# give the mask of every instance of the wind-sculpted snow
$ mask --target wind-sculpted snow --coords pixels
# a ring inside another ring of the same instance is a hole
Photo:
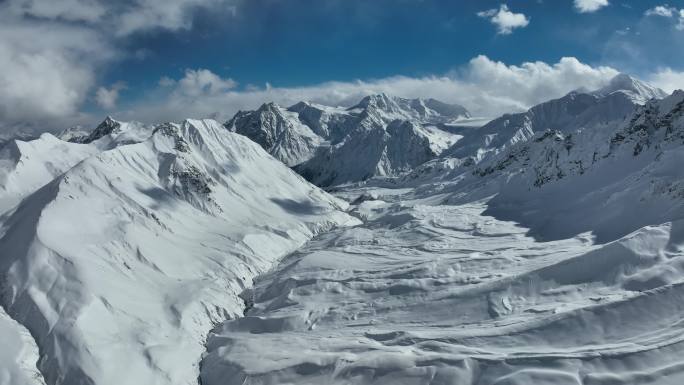
[[[677,384],[684,380],[684,370],[681,317],[684,311],[684,263],[684,224],[680,221],[644,228],[614,243],[594,245],[589,234],[542,244],[525,235],[527,229],[482,214],[486,202],[447,206],[412,198],[411,190],[347,191],[343,194],[376,196],[359,204],[354,211],[365,220],[365,225],[324,234],[282,261],[279,267],[261,278],[244,296],[252,306],[243,318],[223,323],[208,340],[209,355],[202,362],[203,385],[286,383],[309,384],[633,384]]]
[[[48,384],[195,384],[206,333],[218,322],[242,314],[243,302],[237,295],[260,273],[315,234],[355,220],[340,211],[346,205],[313,186],[244,137],[228,132],[215,121],[189,121],[158,126],[147,141],[115,147],[88,157],[31,194],[0,218],[0,239],[3,304],[10,316],[29,329],[42,353],[38,366]]]

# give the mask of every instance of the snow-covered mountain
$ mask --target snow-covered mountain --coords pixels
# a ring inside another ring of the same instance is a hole
[[[344,108],[336,107],[331,107],[309,102],[300,102],[288,108],[288,110],[297,114],[297,118],[314,132],[321,137],[332,143],[338,143],[356,126],[358,119],[357,114]]]
[[[363,99],[356,105],[347,109],[361,114],[365,113],[376,114],[384,120],[388,122],[395,120],[411,120],[423,123],[445,123],[465,118],[469,118],[471,115],[465,108],[459,105],[452,105],[444,103],[434,99],[407,99],[391,96],[383,93],[381,94],[368,96]]]
[[[405,99],[381,94],[366,97],[358,104],[347,109],[329,107],[306,102],[300,102],[286,109],[271,103],[264,104],[256,111],[240,112],[224,125],[230,130],[246,136],[258,143],[271,154],[290,166],[295,166],[300,173],[315,183],[323,185],[364,180],[376,176],[393,176],[409,170],[419,164],[433,158],[460,137],[442,130],[436,125],[470,117],[469,113],[462,106],[446,104],[432,99]]]
[[[117,142],[127,124],[101,126],[90,135],[89,144],[67,143],[46,134],[32,143],[15,142],[7,151],[10,162],[4,185],[23,196],[23,200],[0,216],[0,275],[2,303],[8,314],[29,330],[41,351],[38,367],[48,384],[111,384],[196,383],[205,334],[218,322],[241,314],[244,305],[238,295],[256,275],[268,269],[272,263],[316,234],[334,226],[355,222],[342,211],[346,204],[317,189],[243,136],[231,133],[215,121],[188,120],[180,124],[169,123],[156,126],[148,139],[137,143]],[[53,156],[58,163],[50,163],[45,158]]]
[[[127,122],[117,121],[108,115],[95,129],[90,132],[85,131],[79,127],[67,129],[57,136],[61,139],[73,143],[91,144],[100,149],[110,149],[120,145],[138,143],[148,139],[154,130],[154,127],[145,125],[139,122]]]
[[[362,181],[376,176],[387,177],[396,176],[410,171],[417,166],[435,157],[450,144],[458,140],[458,136],[445,132],[434,126],[424,126],[413,121],[395,120],[385,126],[373,122],[372,118],[367,118],[341,142],[320,150],[315,157],[294,168],[305,178],[320,186],[328,186],[347,182]]]
[[[636,107],[653,98],[662,98],[666,95],[663,91],[624,74],[614,77],[606,87],[595,91],[574,91],[561,98],[539,104],[522,113],[504,115],[479,128],[461,131],[465,137],[446,153],[450,156],[461,158],[472,157],[476,162],[511,145],[529,140],[536,134],[548,130],[556,130],[567,133],[581,128],[602,131],[611,130],[631,115]]]
[[[368,98],[348,110],[301,102],[287,109],[271,104],[239,114],[226,125],[207,119],[150,125],[107,119],[90,133],[66,132],[61,140],[47,133],[33,140],[13,140],[0,149],[0,301],[0,384],[81,384],[423,384],[680,384],[684,379],[681,363],[684,299],[684,91],[661,98],[659,90],[622,75],[601,91],[578,91],[480,127],[455,126],[438,104],[379,96]],[[335,198],[311,184],[293,170],[322,185],[334,185]]]
[[[632,99],[634,103],[642,105],[652,99],[663,99],[669,95],[661,89],[637,79],[625,73],[617,75],[604,87],[591,93],[598,96],[606,96],[616,92],[625,94]]]
[[[677,219],[684,214],[681,185],[684,175],[676,165],[684,158],[683,131],[684,92],[677,91],[663,100],[654,99],[637,108],[628,118],[612,124],[561,130],[548,130],[531,134],[529,139],[513,143],[478,163],[460,159],[445,159],[424,164],[404,179],[426,190],[437,188],[443,193],[450,192],[449,201],[456,203],[496,195],[488,203],[488,209],[485,213],[501,219],[515,221],[530,229],[529,233],[542,239],[563,239],[591,230],[599,241],[613,240],[645,225]]]
[[[612,124],[540,130],[476,163],[457,158],[442,158],[425,163],[408,176],[385,183],[375,179],[363,185],[338,187],[338,194],[354,202],[353,213],[365,221],[361,226],[336,230],[315,239],[263,277],[243,295],[253,305],[243,318],[226,321],[209,336],[201,377],[203,384],[220,384],[230,377],[234,383],[375,384],[475,383],[480,384],[680,384],[684,379],[681,363],[684,268],[684,170],[684,92],[679,91],[661,100],[651,100]]]
[[[247,136],[261,146],[272,155],[289,166],[293,166],[311,158],[324,141],[322,137],[313,132],[306,124],[302,124],[297,118],[295,114],[272,103],[266,103],[255,111],[238,112],[225,126],[231,131]]]
[[[16,139],[11,141],[0,149],[0,215],[14,206],[25,197],[75,165],[82,160],[98,152],[96,148],[90,146],[62,141],[47,132],[36,139],[27,141]]]
[[[436,157],[466,159],[475,164],[511,146],[528,141],[546,130],[570,132],[579,128],[606,131],[610,131],[632,114],[635,108],[649,100],[663,98],[666,94],[661,90],[623,73],[611,80],[607,86],[593,91],[574,91],[561,98],[542,103],[523,113],[507,114],[480,127],[459,126],[459,120],[471,117],[464,107],[444,103],[431,99],[405,99],[382,94],[368,96],[354,106],[347,109],[334,108],[301,102],[287,109],[268,103],[255,111],[239,113],[225,125],[231,130],[248,136],[315,184],[322,186],[361,181],[374,177],[399,176]],[[409,130],[396,130],[389,127],[409,127],[394,121],[407,122],[413,127]]]

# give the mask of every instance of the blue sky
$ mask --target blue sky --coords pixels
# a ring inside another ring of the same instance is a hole
[[[510,1],[506,3],[512,11],[523,13],[531,19],[529,25],[508,35],[499,35],[490,23],[475,14],[480,11],[498,7],[502,2],[433,0],[315,1],[290,0],[286,1],[254,1],[239,8],[234,16],[224,15],[215,18],[201,14],[196,29],[179,33],[143,34],[130,40],[130,49],[147,50],[150,55],[143,60],[127,59],[106,74],[110,81],[155,82],[161,74],[180,75],[185,68],[207,68],[218,74],[239,80],[243,84],[262,84],[267,82],[279,86],[292,86],[317,83],[329,80],[346,80],[376,78],[400,74],[414,76],[446,72],[480,54],[511,64],[537,60],[555,62],[564,56],[574,56],[587,63],[615,65],[630,71],[650,71],[655,66],[677,67],[684,63],[682,53],[650,48],[654,41],[645,41],[641,48],[656,56],[652,62],[631,62],[613,41],[629,40],[640,43],[634,32],[625,37],[617,32],[637,28],[646,10],[663,2],[645,1],[617,3],[593,13],[573,12],[572,1]],[[665,35],[667,28],[655,32],[650,26],[638,32]],[[664,20],[650,20],[654,23],[664,24]]]
[[[487,115],[522,108],[578,87],[599,85],[617,71],[628,72],[669,89],[684,85],[684,1],[555,0],[467,1],[431,0],[106,0],[5,0],[0,3],[0,65],[6,68],[0,82],[8,85],[0,94],[0,130],[27,127],[90,124],[107,114],[146,121],[168,120],[205,115],[224,118],[240,108],[255,108],[264,98],[287,104],[299,97],[342,105],[367,92],[395,91],[403,96],[424,96],[432,87],[437,95]],[[510,76],[500,94],[487,77]],[[481,85],[489,93],[476,98],[465,96]],[[514,92],[527,83],[535,89],[522,90],[518,101]],[[561,64],[562,58],[574,58],[577,62]],[[493,100],[506,99],[505,103],[491,104]],[[37,46],[21,42],[39,40]],[[541,83],[559,82],[553,87]]]

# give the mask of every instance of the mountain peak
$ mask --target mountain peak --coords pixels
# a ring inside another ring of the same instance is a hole
[[[61,140],[69,142],[76,142],[76,143],[80,142],[89,136],[91,133],[79,125],[77,125],[68,128],[60,132],[57,136]]]
[[[367,108],[371,106],[380,108],[385,109],[392,105],[394,98],[384,93],[369,95],[365,97],[356,105],[349,109],[362,108]]]
[[[271,102],[267,102],[262,104],[259,108],[258,111],[270,111],[279,110],[280,107],[274,102],[272,100]]]
[[[612,78],[606,86],[591,93],[598,96],[606,96],[616,92],[622,92],[631,97],[633,101],[639,104],[643,104],[650,99],[662,99],[668,95],[661,89],[640,80],[626,73],[620,73]]]
[[[375,110],[386,116],[387,120],[400,119],[415,119],[421,121],[434,123],[451,121],[465,117],[470,117],[469,112],[462,106],[455,104],[448,104],[431,98],[427,99],[416,98],[414,99],[407,99],[389,95],[385,93],[380,93],[364,97],[358,104],[349,108],[349,110],[361,109],[366,110]]]
[[[108,135],[112,134],[115,130],[121,126],[121,123],[108,115],[91,133],[85,141],[87,143],[89,143]]]
[[[300,112],[311,106],[311,103],[307,101],[301,101],[287,108],[289,112],[290,111],[295,112]]]

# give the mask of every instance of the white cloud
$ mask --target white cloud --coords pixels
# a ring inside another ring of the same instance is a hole
[[[68,0],[52,1],[30,0],[11,0],[6,3],[6,12],[12,13],[18,16],[27,16],[40,19],[60,19],[66,21],[97,22],[106,14],[107,10],[106,5],[96,0]]]
[[[684,72],[675,71],[670,68],[665,68],[653,74],[649,78],[649,82],[658,87],[659,87],[667,92],[671,92],[677,89],[684,89]]]
[[[486,11],[478,12],[477,15],[483,18],[489,19],[491,23],[497,26],[497,32],[500,34],[510,34],[516,28],[525,28],[529,23],[529,18],[524,15],[525,14],[511,12],[506,4],[501,4],[499,9],[491,9]]]
[[[0,17],[0,95],[0,128],[5,125],[19,125],[26,121],[39,122],[76,114],[95,79],[93,68],[99,64],[110,59],[113,49],[96,34],[88,33],[79,27],[33,22],[25,22],[19,23],[6,17]]]
[[[96,92],[95,96],[97,104],[103,108],[109,110],[111,110],[115,108],[118,100],[120,91],[126,88],[125,83],[121,82],[117,82],[109,88],[103,87],[99,87]]]
[[[170,87],[176,84],[176,81],[173,79],[167,76],[163,76],[158,82],[158,85],[162,87]]]
[[[230,10],[237,0],[134,0],[120,1],[98,0],[0,0],[0,100],[0,131],[21,130],[42,130],[55,127],[55,122],[65,120],[78,121],[83,118],[79,110],[86,99],[95,91],[95,100],[106,108],[114,108],[120,89],[96,88],[98,71],[127,53],[116,49],[122,39],[131,34],[154,29],[176,30],[191,28],[195,9],[211,7]]]
[[[671,17],[675,15],[677,13],[677,9],[674,7],[670,7],[670,6],[666,4],[664,5],[657,6],[646,11],[645,14],[647,16],[654,16]]]
[[[574,5],[576,10],[581,13],[589,13],[598,11],[600,9],[609,5],[609,0],[574,0]]]
[[[186,70],[183,78],[178,81],[178,87],[177,92],[181,92],[184,96],[195,97],[200,97],[217,95],[234,88],[237,84],[233,79],[224,79],[217,75],[206,69],[199,69],[197,70]],[[164,82],[164,78],[161,78],[160,83]]]
[[[659,16],[669,18],[676,18],[677,24],[676,22],[675,28],[678,30],[684,30],[684,8],[679,10],[675,7],[672,7],[667,4],[657,6],[646,11],[645,14],[647,16]]]
[[[77,21],[98,29],[105,29],[119,36],[123,36],[140,31],[154,29],[178,30],[191,28],[193,11],[200,8],[210,9],[220,7],[224,7],[234,12],[236,0],[139,0],[121,1],[99,0],[7,0],[2,6],[4,12],[15,16],[54,21]]]
[[[118,35],[125,35],[142,30],[160,28],[170,30],[189,29],[192,25],[192,10],[199,8],[205,8],[210,9],[221,6],[230,8],[235,13],[235,1],[223,0],[136,0],[133,6],[129,7],[124,7],[124,11],[119,15],[116,22]]]
[[[266,86],[260,88],[246,87],[243,91],[224,86],[222,92],[215,92],[217,88],[204,86],[190,87],[193,91],[189,92],[186,83],[207,84],[193,80],[199,77],[223,84],[232,84],[231,79],[222,79],[206,70],[187,71],[184,77],[159,89],[160,94],[135,104],[131,109],[119,111],[117,117],[123,119],[134,119],[150,122],[208,117],[227,121],[237,110],[255,109],[264,102],[272,101],[285,106],[304,100],[335,106],[349,106],[359,101],[363,96],[381,92],[404,97],[432,97],[448,102],[462,104],[477,115],[493,117],[508,112],[520,111],[540,102],[561,96],[574,89],[581,88],[595,89],[604,86],[619,71],[608,67],[592,67],[573,58],[563,58],[558,63],[530,62],[517,66],[491,60],[485,56],[477,56],[466,65],[443,76],[412,77],[398,76],[375,80],[346,82],[327,82],[312,86],[290,88]]]

